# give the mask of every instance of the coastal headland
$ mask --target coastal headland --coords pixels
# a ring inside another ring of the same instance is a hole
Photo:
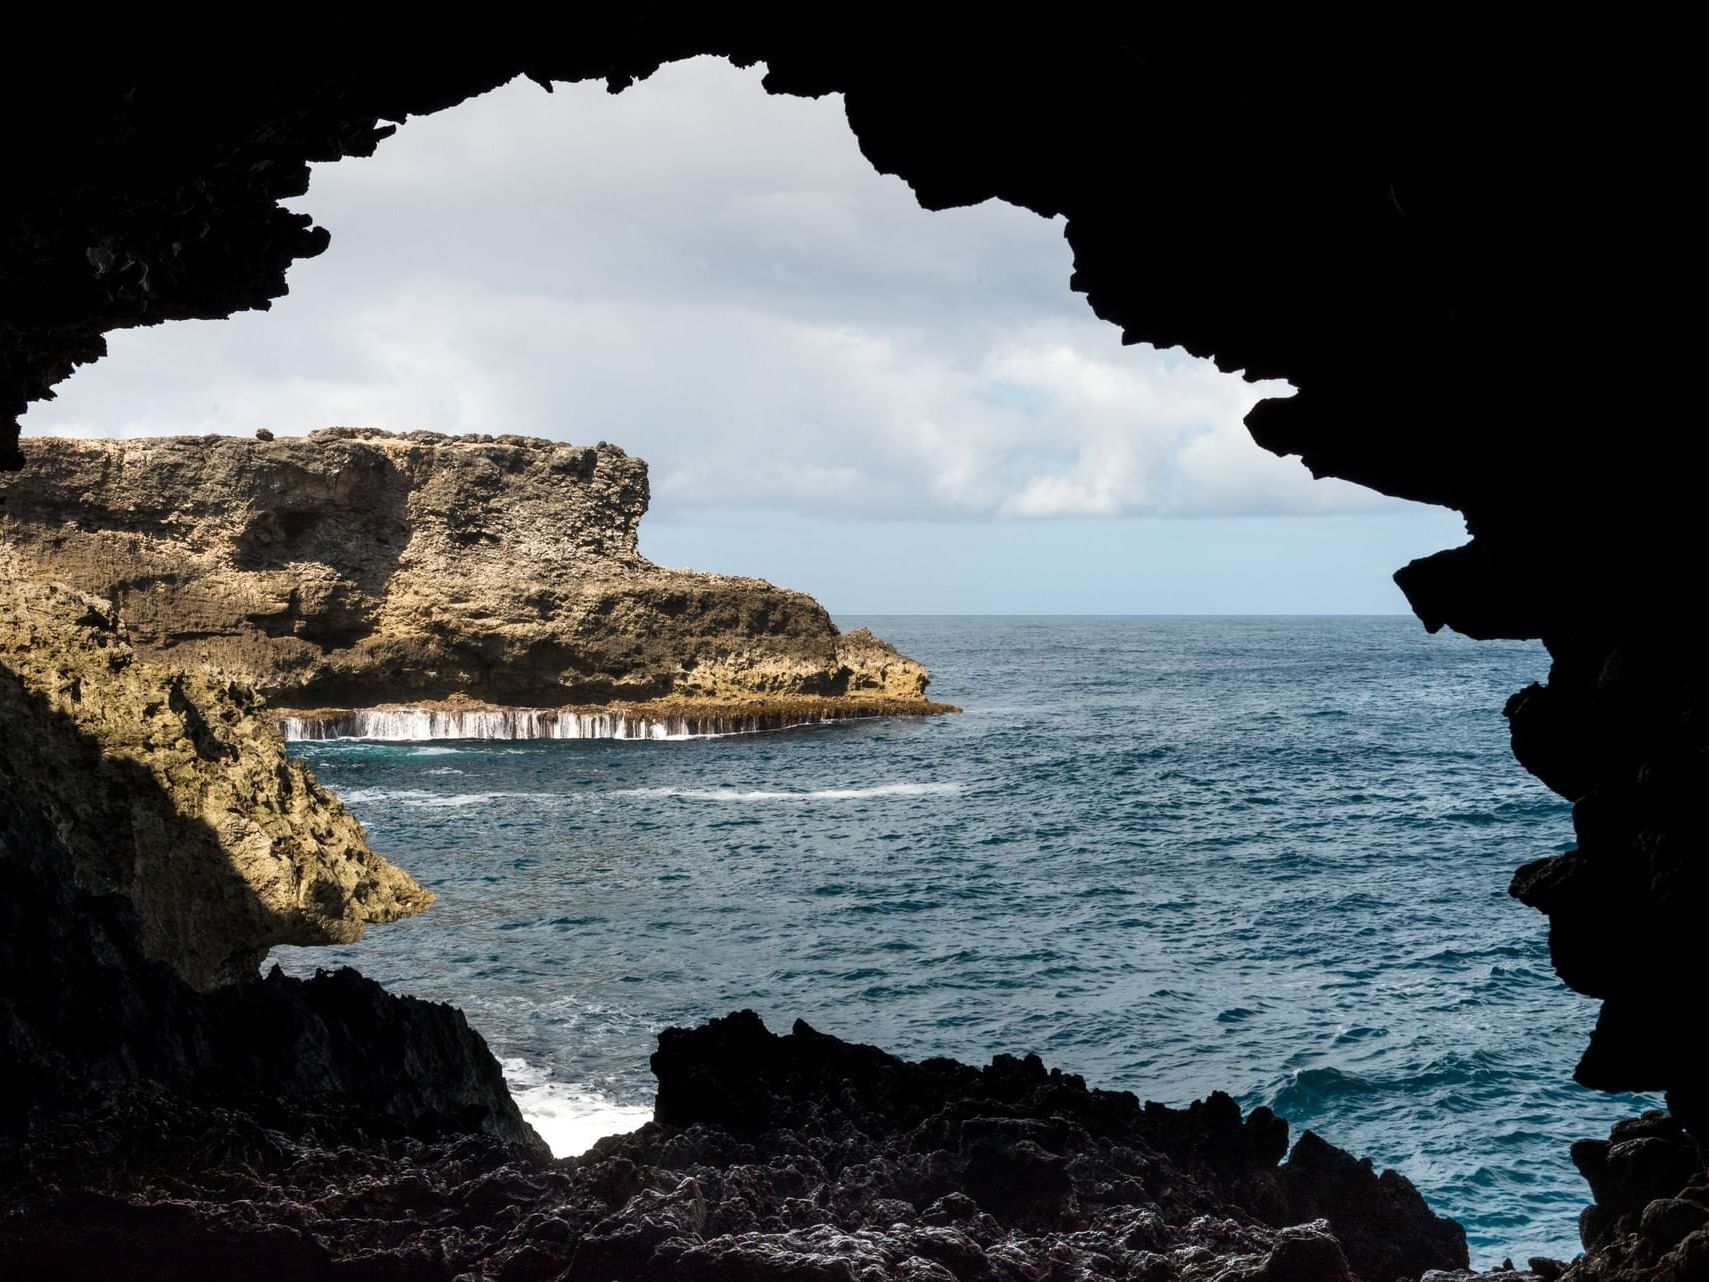
[[[278,712],[292,737],[321,737],[407,723],[411,737],[661,737],[767,729],[858,717],[933,714],[953,709],[926,699],[927,670],[863,628],[844,634],[812,597],[758,580],[659,567],[639,554],[637,534],[650,497],[646,464],[613,445],[579,446],[532,438],[330,428],[297,438],[199,437],[29,441],[24,471],[1,484],[0,552],[15,577],[64,583],[109,602],[139,654],[181,668],[212,668],[250,686]]]

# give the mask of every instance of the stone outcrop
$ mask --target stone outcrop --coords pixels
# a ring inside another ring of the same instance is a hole
[[[1561,1273],[1564,1282],[1691,1282],[1709,1276],[1709,1163],[1701,1146],[1666,1112],[1654,1111],[1615,1124],[1607,1140],[1581,1140],[1573,1145],[1571,1156],[1591,1188],[1594,1203],[1581,1214],[1581,1238],[1590,1254]]]
[[[272,945],[353,943],[368,924],[388,922],[427,908],[434,896],[370,849],[360,825],[300,764],[290,761],[270,718],[248,690],[225,679],[140,660],[107,603],[62,587],[0,577],[0,790],[37,808],[54,835],[66,877],[87,894],[122,897],[134,910],[141,949],[202,989],[251,977]]]
[[[348,942],[365,927],[425,908],[433,896],[370,850],[356,821],[295,762],[250,693],[225,681],[137,659],[106,604],[62,587],[0,577],[0,1079],[0,1151],[61,1110],[94,1107],[117,1091],[166,1092],[242,1110],[253,1118],[289,1120],[301,1110],[343,1110],[373,1134],[483,1135],[544,1152],[508,1094],[498,1065],[458,1010],[387,993],[349,970],[305,981],[257,973],[256,963],[272,944]]]
[[[784,719],[790,702],[822,702],[831,712],[926,711],[926,670],[865,630],[843,635],[813,599],[757,580],[659,568],[639,555],[636,530],[649,501],[646,465],[614,446],[582,447],[520,437],[455,436],[334,428],[302,438],[255,440],[221,437],[102,441],[30,440],[23,472],[0,480],[0,555],[8,549],[20,574],[67,583],[111,602],[141,654],[187,668],[211,665],[252,685],[275,706],[301,709],[350,708],[454,699],[490,705],[548,708],[644,702],[662,716],[676,703]]]
[[[130,1091],[151,1102],[130,1113],[139,1129],[114,1133],[113,1142],[170,1164],[177,1156],[160,1144],[163,1121],[186,1099],[242,1115],[250,1127],[291,1128],[304,1118],[323,1115],[340,1119],[342,1143],[360,1145],[369,1139],[482,1135],[542,1156],[546,1148],[523,1120],[484,1041],[452,1007],[396,996],[348,969],[302,981],[274,971],[203,993],[141,950],[137,914],[125,898],[80,890],[64,873],[65,854],[49,815],[0,789],[0,1063],[8,1088],[0,1097],[0,1161],[56,1117],[105,1108],[117,1096]],[[54,1270],[40,1276],[77,1276]]]
[[[797,1026],[778,1037],[745,1012],[692,1029],[666,1031],[652,1063],[659,1082],[657,1121],[577,1158],[546,1163],[486,1141],[349,1143],[353,1117],[311,1113],[258,1126],[250,1118],[168,1100],[126,1096],[92,1115],[42,1130],[0,1173],[0,1195],[16,1212],[0,1221],[0,1254],[76,1276],[118,1270],[136,1280],[219,1273],[219,1264],[250,1278],[491,1278],[510,1282],[900,1280],[932,1282],[1062,1278],[1166,1282],[1382,1282],[1466,1263],[1460,1226],[1432,1215],[1409,1183],[1304,1135],[1287,1162],[1288,1125],[1261,1109],[1245,1117],[1226,1095],[1181,1110],[1141,1104],[1130,1094],[1095,1091],[1034,1059],[999,1056],[983,1070],[942,1059],[913,1064]],[[143,1123],[162,1137],[154,1150],[124,1150],[113,1136]]]

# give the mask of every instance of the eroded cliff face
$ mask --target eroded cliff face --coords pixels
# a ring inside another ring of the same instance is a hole
[[[140,653],[182,667],[212,666],[252,685],[277,707],[344,708],[450,699],[533,707],[676,702],[708,708],[819,699],[866,701],[925,711],[926,670],[865,631],[842,636],[817,601],[761,581],[660,568],[637,553],[637,526],[649,503],[646,465],[614,446],[583,447],[520,437],[461,437],[334,428],[302,438],[258,440],[218,437],[102,441],[30,440],[23,472],[0,478],[0,544],[24,576],[61,581],[111,602]]]
[[[106,1107],[117,1091],[189,1098],[257,1120],[327,1113],[346,1119],[352,1134],[485,1134],[508,1144],[544,1151],[506,1091],[499,1066],[458,1010],[389,994],[349,970],[304,981],[256,971],[271,945],[353,942],[367,926],[423,910],[434,896],[370,849],[359,825],[305,768],[286,759],[283,743],[251,693],[227,680],[140,660],[106,603],[63,587],[0,576],[0,1078],[0,1155],[56,1111]]]
[[[134,912],[141,949],[201,990],[250,978],[271,946],[353,943],[370,923],[388,922],[426,909],[434,895],[370,849],[360,825],[301,765],[287,759],[282,741],[252,693],[227,679],[138,659],[110,606],[73,590],[0,575],[0,790],[38,809],[61,847],[61,870],[82,892],[123,898]]]

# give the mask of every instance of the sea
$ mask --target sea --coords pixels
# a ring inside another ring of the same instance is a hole
[[[1414,1180],[1434,1208],[1466,1225],[1475,1264],[1577,1254],[1576,1218],[1588,1195],[1567,1146],[1656,1101],[1591,1093],[1569,1080],[1597,1011],[1552,975],[1542,918],[1505,894],[1518,864],[1571,846],[1569,808],[1512,760],[1501,710],[1507,695],[1547,673],[1541,646],[1427,634],[1412,617],[904,617],[852,617],[929,666],[934,697],[962,706],[953,716],[840,723],[772,733],[678,740],[334,741],[291,745],[364,823],[373,844],[439,894],[429,913],[379,928],[354,947],[274,950],[288,972],[349,963],[396,991],[460,1005],[500,1059],[523,1111],[561,1156],[649,1120],[653,1088],[647,1062],[659,1030],[750,1007],[781,1033],[794,1020],[910,1058],[1032,1052],[1095,1085],[1179,1105],[1219,1088]]]

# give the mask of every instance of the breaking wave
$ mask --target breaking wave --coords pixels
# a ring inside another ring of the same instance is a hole
[[[963,786],[957,782],[929,783],[900,782],[862,787],[839,787],[792,791],[759,789],[650,787],[615,790],[608,795],[616,797],[675,798],[724,802],[851,800],[884,797],[948,795],[960,792]]]
[[[650,1106],[620,1104],[597,1090],[554,1082],[545,1071],[518,1057],[501,1060],[506,1083],[524,1118],[545,1141],[555,1157],[579,1156],[607,1136],[627,1133],[652,1120],[653,1110]]]
[[[318,741],[348,739],[394,742],[445,740],[505,741],[547,739],[570,740],[681,740],[763,732],[846,719],[827,711],[807,710],[785,714],[746,714],[675,716],[631,715],[622,711],[579,711],[552,708],[520,709],[406,707],[365,709],[325,713],[280,715],[277,724],[286,741]]]

